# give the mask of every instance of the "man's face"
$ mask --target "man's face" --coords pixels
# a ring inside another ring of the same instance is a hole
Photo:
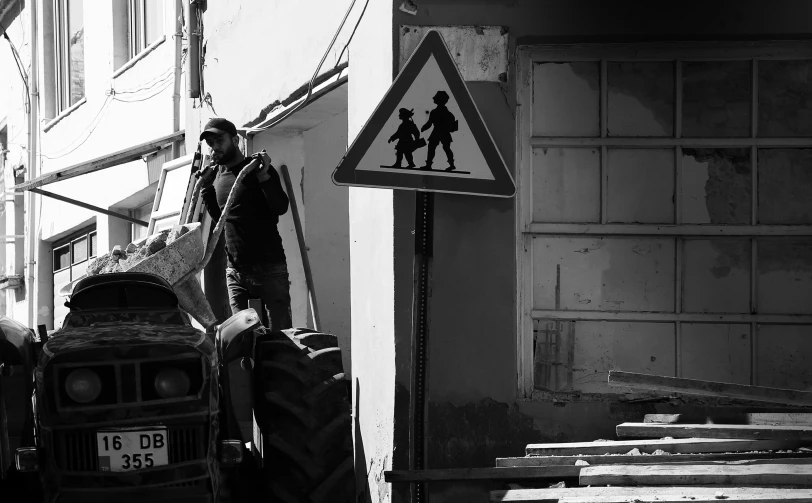
[[[235,137],[227,133],[217,135],[210,134],[205,139],[205,141],[210,148],[212,161],[217,164],[224,164],[233,159],[237,152]]]

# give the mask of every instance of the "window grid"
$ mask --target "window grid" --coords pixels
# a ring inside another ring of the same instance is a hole
[[[685,321],[727,323],[748,323],[750,328],[751,384],[758,382],[757,357],[758,329],[759,323],[811,323],[812,316],[758,314],[758,275],[757,236],[812,236],[812,226],[804,225],[767,226],[758,224],[758,147],[812,147],[812,138],[758,138],[759,100],[758,79],[758,57],[730,57],[674,58],[674,133],[672,137],[658,138],[607,137],[608,91],[607,62],[625,61],[622,57],[571,57],[563,50],[535,50],[527,48],[521,50],[519,82],[533,82],[535,64],[548,62],[589,61],[600,63],[600,135],[596,138],[580,137],[570,138],[532,137],[533,95],[525,90],[520,90],[519,102],[522,107],[524,126],[519,129],[529,131],[518,147],[522,164],[524,190],[517,191],[517,212],[520,216],[518,241],[520,290],[519,299],[523,306],[518,321],[522,342],[518,347],[521,371],[519,386],[525,396],[532,394],[534,332],[538,321],[573,320],[614,320],[671,322],[675,327],[676,364],[675,375],[682,377],[681,351],[682,341],[681,326]],[[526,286],[534,272],[531,249],[533,237],[555,235],[612,236],[614,231],[623,230],[622,236],[673,236],[675,241],[675,296],[673,313],[657,313],[541,310],[534,308],[532,286]],[[751,171],[750,187],[751,205],[750,225],[682,225],[682,168],[683,146],[720,148],[731,147],[749,147]],[[704,61],[746,60],[750,62],[751,121],[749,138],[696,138],[686,139],[682,138],[683,78],[682,61]],[[600,224],[533,223],[532,158],[534,147],[600,147]],[[684,274],[684,243],[693,233],[711,236],[740,236],[749,238],[751,252],[750,275],[750,314],[704,314],[683,312]],[[653,224],[608,224],[608,197],[607,154],[609,147],[674,148],[674,224],[660,226]],[[811,59],[808,55],[798,55],[797,51],[787,58],[771,54],[764,59]],[[631,61],[665,61],[669,58],[654,56]]]

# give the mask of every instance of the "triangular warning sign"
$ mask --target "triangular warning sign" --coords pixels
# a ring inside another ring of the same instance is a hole
[[[505,197],[512,197],[515,192],[514,182],[440,34],[431,30],[425,36],[351,146],[333,174],[335,184]]]

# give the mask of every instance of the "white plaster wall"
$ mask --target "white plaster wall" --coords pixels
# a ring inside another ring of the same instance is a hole
[[[305,228],[305,212],[302,203],[302,169],[304,165],[304,139],[300,133],[288,133],[284,135],[277,135],[272,130],[255,136],[253,143],[253,150],[258,152],[264,149],[268,152],[274,166],[280,174],[280,180],[284,188],[284,181],[280,168],[283,164],[287,165],[294,191],[294,196],[299,207],[299,212],[303,228]],[[291,286],[290,290],[291,298],[291,305],[294,327],[308,327],[307,290],[303,267],[291,209],[286,214],[280,217],[278,228],[282,240],[287,262]]]
[[[347,112],[336,115],[304,133],[305,164],[304,173],[304,204],[307,209],[306,240],[318,305],[321,325],[319,329],[336,335],[341,349],[345,374],[351,377],[350,269],[348,187],[333,185],[331,175],[336,165],[336,160],[341,158],[345,152],[347,143]]]
[[[209,2],[203,17],[205,50],[205,65],[203,76],[205,91],[211,95],[212,105],[217,114],[230,120],[239,127],[258,117],[263,108],[290,95],[296,89],[310,80],[338,27],[352,0],[315,0],[301,1],[279,0],[243,0],[239,2]],[[322,66],[322,73],[334,66],[365,3],[357,0],[343,30]],[[216,113],[205,105],[199,116],[203,122]],[[348,58],[345,50],[343,61]]]
[[[355,423],[356,471],[360,491],[367,491],[371,502],[391,502],[390,485],[383,481],[383,472],[392,467],[395,386],[394,247],[393,190],[349,188],[351,304],[353,391],[354,419]],[[370,3],[350,47],[352,77],[349,82],[348,130],[349,142],[353,141],[391,84],[393,63],[392,30],[392,2],[379,1]]]

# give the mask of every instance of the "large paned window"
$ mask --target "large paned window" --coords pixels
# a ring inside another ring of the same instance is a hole
[[[672,44],[662,45],[545,46],[520,49],[519,66],[521,126],[518,204],[520,387],[526,397],[547,398],[557,393],[584,395],[618,393],[606,383],[609,370],[616,370],[797,389],[812,387],[812,369],[804,356],[812,353],[812,151],[812,44],[785,43],[757,45]]]
[[[129,42],[129,54],[130,58],[134,57],[147,47],[158,40],[165,35],[164,14],[164,0],[128,0],[127,14],[129,25],[128,24]]]
[[[58,113],[76,104],[85,97],[85,37],[84,0],[55,0],[53,5],[55,70],[56,103]]]

